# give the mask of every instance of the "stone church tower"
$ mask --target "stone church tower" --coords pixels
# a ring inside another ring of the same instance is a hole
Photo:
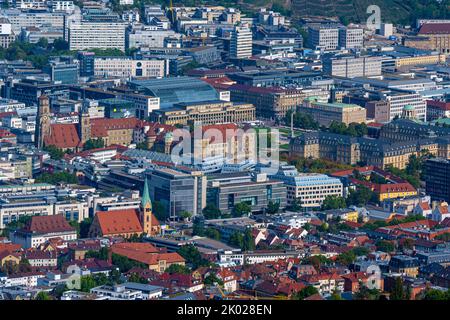
[[[51,127],[50,110],[49,99],[46,95],[41,95],[38,99],[38,111],[36,120],[35,137],[35,146],[40,149],[44,148],[44,141],[45,137],[50,136],[51,132]]]
[[[152,205],[149,193],[149,191],[147,179],[145,179],[144,187],[140,206],[140,218],[142,225],[144,234],[151,235],[155,233],[153,229],[152,210]]]
[[[83,145],[91,138],[91,129],[90,116],[88,111],[87,108],[83,108],[79,113],[79,121],[78,128],[80,140],[80,144]]]

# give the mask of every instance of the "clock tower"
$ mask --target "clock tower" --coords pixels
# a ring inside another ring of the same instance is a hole
[[[45,95],[41,95],[38,99],[38,112],[36,120],[35,137],[35,146],[41,150],[44,146],[44,141],[45,137],[48,137],[51,133],[51,124],[50,113],[49,98]]]

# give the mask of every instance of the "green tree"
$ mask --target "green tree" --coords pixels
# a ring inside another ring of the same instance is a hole
[[[230,236],[229,241],[230,245],[237,246],[235,247],[242,248],[244,245],[244,238],[241,232],[235,232]]]
[[[414,239],[410,238],[407,238],[403,240],[401,246],[402,250],[412,250],[414,247]]]
[[[324,200],[322,204],[322,208],[323,210],[336,209],[346,208],[347,207],[346,202],[344,198],[336,195],[327,195]]]
[[[349,194],[347,198],[347,206],[355,205],[356,206],[364,206],[366,205],[370,202],[368,201],[372,201],[376,199],[375,193],[368,188],[364,186],[360,185],[361,186],[357,186],[356,190],[350,189]]]
[[[450,300],[450,293],[448,290],[444,292],[444,291],[436,289],[428,289],[427,291],[426,289],[424,296],[423,295],[423,300]]]
[[[169,216],[169,215],[165,207],[161,202],[157,201],[153,201],[152,205],[153,213],[158,220],[159,221],[166,221]]]
[[[205,232],[205,236],[212,239],[216,240],[220,240],[221,236],[219,231],[213,228],[207,228]]]
[[[63,294],[65,292],[69,290],[66,284],[61,284],[59,285],[58,285],[52,290],[52,294],[55,298],[59,300]]]
[[[247,228],[244,233],[243,239],[243,243],[242,250],[245,251],[251,251],[255,249],[255,242],[253,238],[252,231],[250,228]]]
[[[219,209],[212,203],[208,203],[202,211],[203,214],[206,219],[216,219],[220,217],[221,213]]]
[[[140,283],[144,284],[148,284],[148,280],[136,273],[132,273],[128,278],[128,282]]]
[[[359,246],[360,247],[356,247],[352,249],[352,252],[357,256],[367,256],[370,252],[370,250],[368,248]]]
[[[35,300],[52,300],[52,299],[48,292],[42,291],[41,291],[36,295]]]
[[[345,252],[338,255],[337,260],[340,263],[344,265],[349,265],[354,262],[356,258],[356,255],[352,250]]]
[[[62,159],[65,153],[60,149],[52,145],[48,145],[50,146],[45,146],[43,149],[48,152],[52,160],[58,160]]]
[[[190,274],[191,272],[191,271],[188,267],[178,264],[173,264],[166,268],[165,272],[171,274]]]
[[[91,225],[93,221],[93,219],[91,218],[85,218],[84,220],[80,222],[79,226],[80,230],[80,237],[81,239],[89,237],[88,236],[88,235]]]
[[[42,48],[47,48],[48,44],[48,40],[45,38],[40,38],[37,43],[37,47],[38,46]]]
[[[376,245],[377,250],[389,253],[389,252],[393,252],[395,250],[395,246],[390,242],[386,240],[378,240],[375,245]]]
[[[278,202],[269,201],[267,211],[268,214],[274,214],[278,213],[280,207],[280,203]]]
[[[233,215],[235,217],[240,217],[244,215],[248,215],[251,211],[251,207],[248,203],[244,202],[240,202],[242,203],[238,203],[234,206]]]
[[[56,51],[60,51],[69,50],[69,44],[68,42],[63,40],[62,38],[57,38],[59,39],[55,39],[52,45],[53,47]]]
[[[380,291],[376,289],[369,289],[365,286],[364,285],[360,285],[359,289],[354,295],[354,300],[379,300],[380,296]]]
[[[112,253],[112,261],[113,265],[117,266],[122,273],[127,272],[131,269],[135,267],[139,268],[146,269],[149,267],[143,263],[133,260],[130,259],[124,256],[119,255],[114,253]]]
[[[217,277],[217,275],[213,273],[210,273],[210,274],[206,276],[204,280],[204,284],[210,286],[214,285],[216,283],[220,285],[221,286],[223,286],[223,281]]]
[[[59,172],[55,173],[51,173],[53,174],[45,173],[44,173],[40,175],[35,179],[37,183],[45,183],[54,184],[63,183],[74,184],[78,183],[78,179],[76,175],[66,172]]]
[[[410,298],[408,297],[407,296],[405,288],[404,290],[404,285],[403,280],[401,277],[397,277],[395,280],[394,285],[390,292],[390,300],[407,300]]]
[[[83,149],[86,150],[96,149],[100,148],[104,148],[105,144],[104,145],[104,141],[102,138],[98,138],[96,139],[91,139],[87,140],[83,146]]]
[[[192,214],[190,212],[186,211],[182,211],[179,213],[179,217],[185,220],[187,220],[191,218],[192,216]]]
[[[192,244],[188,244],[181,247],[177,252],[185,259],[188,264],[192,265],[192,269],[196,269],[199,267],[204,266],[208,266],[209,264],[208,260],[204,259],[201,255],[200,251],[193,245]]]
[[[315,287],[311,286],[307,286],[298,292],[293,295],[293,299],[298,300],[303,300],[315,294],[319,293],[317,289]]]
[[[301,211],[302,210],[301,199],[297,198],[293,200],[289,209],[292,211],[297,212]]]
[[[305,113],[295,112],[293,118],[293,124],[295,128],[305,129],[310,130],[315,130],[319,129],[319,123],[316,121],[314,119],[311,115]],[[284,121],[285,125],[290,126],[291,124],[291,116],[293,111],[289,110],[286,114]]]
[[[82,276],[80,280],[80,290],[83,292],[90,292],[91,289],[97,286],[97,284],[93,276],[89,275],[87,276]]]
[[[100,250],[96,251],[92,250],[88,250],[85,255],[86,258],[95,258],[97,259],[106,261],[108,258],[108,250],[110,250],[106,247],[102,247]]]
[[[322,267],[321,266],[331,263],[331,261],[323,255],[316,255],[305,258],[301,262],[301,264],[305,264],[303,265],[309,264],[313,266],[316,270],[318,270]]]

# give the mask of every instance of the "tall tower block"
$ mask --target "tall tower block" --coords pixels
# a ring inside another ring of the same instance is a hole
[[[44,141],[45,137],[49,136],[51,128],[50,111],[49,99],[46,95],[41,95],[38,99],[38,112],[36,120],[35,139],[35,146],[38,148],[44,148]]]

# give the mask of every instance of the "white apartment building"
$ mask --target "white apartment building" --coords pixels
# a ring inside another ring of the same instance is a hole
[[[16,100],[9,99],[5,98],[0,98],[0,112],[13,112],[21,109],[25,109],[25,104]]]
[[[152,111],[160,109],[160,98],[141,94],[127,93],[119,94],[119,98],[132,102],[133,102],[136,107],[137,117],[141,119],[144,119],[148,117]]]
[[[308,29],[309,37],[309,42],[311,47],[315,49],[332,50],[337,50],[339,43],[339,29],[336,27],[311,27]]]
[[[167,38],[175,38],[180,39],[181,35],[172,30],[161,30],[155,26],[144,26],[141,28],[135,28],[131,30],[128,29],[126,33],[126,48],[141,48],[145,47],[150,48],[160,48],[164,47],[164,40]]]
[[[324,59],[323,64],[323,69],[324,73],[332,76],[349,78],[360,77],[379,76],[382,72],[382,63],[381,58],[368,56],[362,57],[358,57],[349,56],[345,57],[340,57]]]
[[[361,48],[363,47],[363,43],[364,35],[363,28],[349,27],[339,28],[339,47],[347,49],[356,49]]]
[[[7,276],[7,277],[3,284],[6,287],[22,286],[29,287],[36,287],[38,284],[38,279],[45,277],[45,274],[42,272],[30,272],[30,273],[11,275]]]
[[[39,27],[43,25],[50,25],[54,28],[59,28],[62,30],[64,26],[64,18],[66,14],[65,12],[45,12],[40,11],[32,12],[23,12],[17,9],[7,9],[0,11],[0,16],[7,18],[10,22],[12,26],[12,29],[15,34],[20,34],[22,28],[29,27]]]
[[[62,214],[68,220],[72,220],[80,222],[89,217],[89,207],[87,202],[68,201],[59,202],[54,204],[54,214]]]
[[[252,34],[251,30],[247,27],[235,27],[233,33],[232,31],[230,46],[230,58],[236,58],[240,59],[244,58],[248,58],[252,56]]]
[[[79,22],[75,21],[70,23],[68,30],[68,35],[70,50],[81,50],[97,48],[100,49],[118,49],[125,52],[125,32],[126,24],[123,22],[109,22],[87,21],[81,21]]]
[[[139,77],[164,77],[168,75],[168,60],[136,60],[126,57],[96,57],[94,60],[94,75],[98,77],[116,77],[120,78]]]
[[[75,10],[75,6],[73,1],[59,0],[55,1],[51,1],[51,7],[52,11],[57,11],[72,12]]]
[[[301,204],[301,206],[307,208],[320,207],[327,196],[343,196],[343,184],[339,179],[327,176],[328,175],[312,173],[312,174],[299,173],[295,167],[291,165],[285,165],[280,167],[279,171],[271,177],[276,180],[280,180],[284,182],[287,188],[287,204],[290,205],[299,200]]]
[[[285,251],[275,252],[262,252],[260,253],[256,252],[238,253],[231,251],[225,251],[218,254],[219,258],[218,264],[225,267],[230,266],[242,265],[247,264],[255,264],[273,261],[276,261],[280,259],[295,258],[302,257],[304,253],[296,252],[289,252]]]
[[[426,101],[420,93],[414,93],[400,92],[398,93],[387,94],[384,99],[389,103],[389,117],[391,121],[396,117],[401,117],[404,107],[408,105],[414,107],[416,118],[423,121],[426,121],[427,107]]]
[[[91,289],[90,292],[100,296],[108,297],[108,300],[142,300],[142,291],[138,290],[130,289],[127,288],[123,285],[118,285],[112,286],[102,285],[104,286],[99,286]]]

